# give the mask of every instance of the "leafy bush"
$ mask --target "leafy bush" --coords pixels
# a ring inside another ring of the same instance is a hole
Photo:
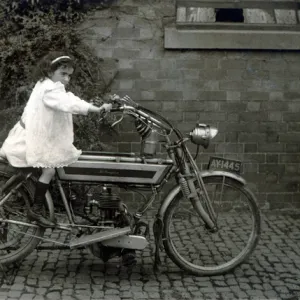
[[[19,1],[19,4],[6,11],[6,21],[0,25],[0,110],[15,112],[18,116],[10,120],[18,119],[21,109],[25,104],[35,83],[32,78],[33,70],[38,60],[51,51],[62,51],[74,57],[76,61],[76,68],[70,84],[70,90],[83,99],[94,100],[95,104],[101,104],[97,99],[101,98],[105,93],[109,92],[109,88],[117,72],[117,61],[108,62],[96,56],[90,48],[82,42],[81,33],[76,26],[85,19],[87,12],[77,1],[39,1],[40,5],[33,4],[29,1]],[[75,143],[78,147],[89,150],[96,149],[102,149],[105,145],[99,142],[98,136],[111,132],[106,124],[99,125],[98,116],[89,117],[75,117]],[[3,139],[4,132],[8,130],[7,125],[0,134],[0,139]],[[105,2],[100,8],[106,7]]]

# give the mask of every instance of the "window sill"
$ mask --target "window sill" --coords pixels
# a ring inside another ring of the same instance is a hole
[[[194,29],[179,29],[174,26],[165,27],[164,46],[167,49],[238,49],[261,50],[300,50],[300,31],[278,30],[267,30],[233,29],[209,29],[205,28],[201,29],[200,28]]]

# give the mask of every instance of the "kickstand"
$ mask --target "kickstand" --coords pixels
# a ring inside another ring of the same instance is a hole
[[[12,285],[14,280],[15,275],[19,268],[19,266],[15,263],[12,265],[14,266],[12,270],[7,269],[4,265],[0,263],[0,271],[3,273],[5,282],[8,285]],[[8,275],[9,271],[11,271],[12,274]]]

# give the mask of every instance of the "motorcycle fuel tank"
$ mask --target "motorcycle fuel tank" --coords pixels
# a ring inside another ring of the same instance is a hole
[[[75,181],[115,183],[150,184],[151,185],[160,184],[166,174],[171,168],[173,164],[172,160],[160,159],[155,158],[147,159],[138,158],[134,153],[118,153],[96,152],[91,151],[89,152],[83,152],[78,161],[66,167],[57,169],[59,179],[65,181]]]

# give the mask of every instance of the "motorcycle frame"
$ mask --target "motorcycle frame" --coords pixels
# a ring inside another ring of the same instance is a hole
[[[190,191],[190,195],[195,195],[195,203],[193,203],[194,207],[206,223],[209,228],[213,229],[215,225],[213,211],[208,214],[203,208],[199,194],[195,186],[195,180],[197,180],[199,188],[201,192],[201,197],[206,203],[210,203],[209,197],[197,166],[193,159],[189,150],[185,144],[188,138],[183,138],[173,143],[168,135],[173,131],[170,127],[162,121],[158,120],[144,111],[139,110],[132,106],[125,104],[118,108],[111,111],[114,112],[120,112],[131,116],[135,118],[143,118],[151,122],[156,127],[162,130],[166,139],[166,149],[169,156],[173,162],[173,166],[169,170],[160,184],[151,186],[140,184],[112,184],[120,187],[124,186],[137,188],[147,188],[153,191],[152,195],[134,215],[135,219],[140,219],[154,201],[157,195],[173,174],[176,178],[179,187],[179,175],[189,177],[187,181],[187,185]],[[71,230],[72,227],[80,227],[81,225],[75,224],[72,214],[72,210],[69,204],[62,186],[63,181],[59,179],[56,173],[54,179],[55,180],[70,224],[58,224],[57,228],[65,230]],[[52,196],[49,191],[46,194],[46,199],[49,211],[48,210],[50,219],[54,219],[54,208]],[[13,192],[23,184],[19,183],[16,188],[9,192],[4,198],[0,199],[0,208]],[[163,213],[165,211],[166,203],[170,203],[170,197],[166,197],[162,202],[159,212]],[[87,185],[98,185],[103,182],[88,182],[82,181]],[[23,183],[32,175],[30,172],[22,183]],[[71,184],[75,184],[76,182],[67,180]],[[94,226],[90,226],[94,228],[101,228]],[[33,224],[28,223],[29,226]]]

